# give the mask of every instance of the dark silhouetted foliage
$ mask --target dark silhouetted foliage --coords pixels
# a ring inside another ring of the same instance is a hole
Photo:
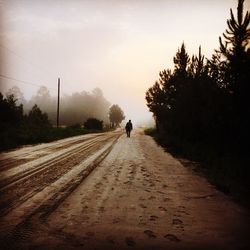
[[[0,123],[0,138],[1,142],[0,146],[0,150],[13,148],[19,145],[43,142],[47,142],[58,139],[88,133],[95,131],[96,132],[110,129],[109,122],[109,111],[110,103],[105,99],[101,90],[97,88],[92,91],[91,93],[84,91],[80,93],[74,93],[71,95],[65,95],[61,97],[60,116],[60,123],[62,126],[58,128],[53,127],[56,121],[56,111],[57,103],[56,98],[51,97],[49,90],[42,85],[37,92],[37,94],[28,101],[25,100],[22,92],[18,87],[14,87],[8,90],[5,96],[0,92],[0,112],[1,116]],[[124,116],[122,111],[118,105],[114,105],[117,106],[114,115],[117,124],[121,123],[120,119]],[[83,121],[85,121],[85,126],[84,128],[79,124]],[[123,114],[120,117],[116,114]],[[89,117],[96,117],[94,119]]]
[[[36,105],[34,105],[31,110],[28,114],[27,119],[27,121],[29,125],[29,127],[44,128],[50,127],[51,125],[47,114],[41,111],[41,109]]]
[[[86,119],[88,120],[84,122],[84,128],[91,130],[103,130],[103,121],[101,121],[95,118],[88,118],[90,119]]]
[[[248,145],[250,141],[250,57],[249,41],[250,33],[249,27],[250,17],[248,11],[244,16],[243,9],[243,0],[239,0],[236,19],[231,9],[231,18],[227,21],[228,27],[224,35],[225,42],[220,36],[219,40],[220,48],[216,51],[210,60],[204,58],[200,46],[198,56],[189,57],[183,42],[174,59],[174,70],[164,70],[159,73],[160,79],[146,92],[146,99],[149,110],[153,113],[156,123],[157,133],[156,137],[165,145],[176,152],[192,158],[206,162],[210,169],[215,166],[213,171],[222,177],[249,183],[250,179],[250,171],[248,167],[250,160],[248,149]]]
[[[94,130],[102,130],[103,122],[99,120],[95,119],[88,119],[86,123],[86,128],[82,128],[81,124],[74,124],[70,126],[57,128],[53,127],[50,122],[47,113],[44,112],[35,104],[26,116],[24,113],[22,104],[18,104],[12,93],[10,93],[5,98],[0,92],[0,112],[1,116],[0,123],[0,150],[10,149],[16,147],[20,145],[38,143],[43,142],[47,142],[67,137],[72,136],[88,133]]]
[[[16,103],[17,99],[15,99],[14,95],[8,95],[5,99],[1,93],[0,94],[0,106],[1,122],[1,126],[7,125],[10,124],[14,124],[11,126],[18,126],[22,123],[23,115],[23,106],[22,104],[18,105]]]

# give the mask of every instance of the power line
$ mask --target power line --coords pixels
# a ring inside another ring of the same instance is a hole
[[[38,71],[36,67],[33,66],[36,65],[32,62],[28,61],[25,59],[20,55],[14,51],[10,49],[4,45],[0,42],[0,47],[1,47],[10,53],[16,56],[17,58],[25,63],[26,63],[26,65],[30,66],[34,69],[32,70],[36,69],[37,72],[35,73],[38,73]],[[45,72],[51,76],[52,76],[51,73],[52,72],[47,71],[44,67],[43,70],[44,74]],[[40,71],[39,71],[40,73],[42,72]],[[40,66],[39,68],[41,69]]]
[[[15,52],[7,47],[3,45],[0,43],[0,47],[2,47],[2,48],[7,50],[9,52],[13,54],[20,59],[26,61],[24,62],[29,63],[25,60],[23,59],[25,58],[23,58]],[[33,65],[31,63],[28,64]]]
[[[0,77],[3,78],[10,80],[11,80],[19,82],[26,84],[31,85],[38,87],[44,86],[42,85],[38,85],[30,82],[17,79],[13,77],[8,76],[0,74]],[[57,90],[53,88],[50,88],[46,87],[49,89],[57,91]]]
[[[14,55],[20,60],[21,60],[27,64],[28,65],[33,67],[34,70],[35,68],[38,74],[37,68],[35,66],[34,68],[34,63],[32,63],[29,61],[28,61],[25,59],[20,55],[11,49],[10,49],[4,45],[0,41],[0,47],[1,47],[6,50],[10,53]],[[5,76],[0,74],[0,77],[2,77],[10,80],[17,81],[22,83],[31,85],[39,87],[43,86],[41,85],[37,85],[33,83],[29,82],[16,79],[12,77]],[[47,71],[44,67],[43,69],[44,73],[46,71],[50,76],[54,78],[54,76],[52,76],[51,72]],[[58,90],[53,88],[48,88],[48,87],[46,88],[56,91]],[[61,93],[65,95],[65,93],[63,92]]]

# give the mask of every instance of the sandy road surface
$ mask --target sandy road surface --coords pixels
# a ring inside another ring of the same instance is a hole
[[[127,138],[120,131],[111,133],[81,136],[47,144],[43,144],[32,147],[27,147],[7,153],[2,153],[0,157],[0,249],[162,249],[250,249],[250,213],[234,203],[208,183],[205,179],[192,173],[190,169],[183,167],[181,163],[158,147],[150,137],[143,135],[138,131],[133,133],[132,138]]]

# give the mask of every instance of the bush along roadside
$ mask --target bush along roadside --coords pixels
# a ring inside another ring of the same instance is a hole
[[[1,116],[0,123],[0,151],[11,149],[23,145],[29,144],[33,144],[45,142],[49,142],[60,139],[73,136],[80,135],[88,133],[101,132],[103,131],[101,127],[95,128],[84,128],[81,124],[76,124],[66,127],[61,127],[57,128],[52,126],[48,118],[48,115],[40,110],[40,108],[35,104],[28,114],[24,114],[22,104],[18,105],[16,100],[13,95],[5,97],[0,93],[0,112]]]

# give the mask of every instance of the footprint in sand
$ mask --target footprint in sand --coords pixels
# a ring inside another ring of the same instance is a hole
[[[84,234],[86,235],[81,238],[84,240],[89,240],[96,235],[94,234],[96,233],[91,232],[87,232]]]
[[[164,236],[165,238],[171,241],[178,242],[181,240],[174,235],[172,234],[168,234]]]
[[[156,238],[157,237],[153,231],[149,230],[145,230],[144,233],[150,238]]]
[[[112,236],[107,236],[106,238],[107,242],[112,243],[110,244],[115,244],[115,238]]]
[[[143,204],[139,204],[140,207],[142,208],[146,208],[148,207]]]
[[[113,220],[113,224],[116,224],[120,222],[121,221],[120,218],[114,218]]]
[[[155,221],[160,217],[152,215],[151,215],[150,218],[151,221]]]
[[[179,208],[185,209],[185,206],[179,206]]]
[[[178,210],[177,212],[188,215],[191,215],[187,212],[182,210]]]
[[[182,220],[178,219],[173,219],[172,222],[172,224],[177,225],[183,224]]]
[[[135,210],[136,210],[136,206],[133,204],[132,203],[129,207],[130,209]]]
[[[125,241],[128,246],[134,246],[136,243],[132,237],[127,237],[126,236]]]
[[[164,194],[165,194],[165,193],[161,191],[157,191],[157,193]]]
[[[183,217],[179,214],[174,214],[175,217]]]
[[[99,210],[100,212],[104,212],[105,208],[104,210],[104,207],[100,207]]]
[[[164,198],[163,201],[164,202],[170,201],[172,199],[168,198]]]
[[[85,215],[86,216],[82,216],[81,218],[83,221],[87,221],[91,218],[89,216]]]
[[[96,188],[100,188],[102,185],[102,183],[97,183],[97,185],[96,183],[94,187]]]
[[[155,196],[151,196],[147,199],[152,200],[157,198]]]
[[[89,237],[94,237],[95,235],[95,233],[93,232],[86,232],[86,236]]]
[[[168,210],[164,207],[161,207],[160,205],[159,210],[162,211],[166,211]]]

